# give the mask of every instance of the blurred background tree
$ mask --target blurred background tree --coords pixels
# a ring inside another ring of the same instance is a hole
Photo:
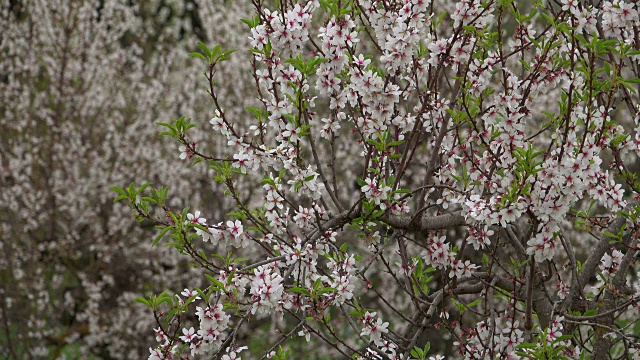
[[[114,203],[109,187],[141,179],[171,185],[176,208],[195,203],[210,214],[222,214],[231,209],[220,200],[206,167],[194,170],[166,161],[178,156],[177,147],[158,136],[157,121],[169,121],[183,115],[206,121],[213,113],[206,101],[197,65],[187,56],[197,40],[239,44],[247,43],[246,26],[239,21],[248,11],[245,5],[224,1],[34,0],[4,1],[0,13],[0,175],[0,358],[139,358],[148,354],[149,334],[154,325],[146,309],[137,306],[132,299],[163,288],[179,289],[196,274],[176,253],[160,247],[152,248],[149,239],[155,231],[148,223],[130,224],[128,210]],[[226,100],[240,105],[246,99],[249,69],[240,65],[225,68],[224,78],[237,80],[221,87]],[[199,138],[199,146],[214,148],[226,145]]]

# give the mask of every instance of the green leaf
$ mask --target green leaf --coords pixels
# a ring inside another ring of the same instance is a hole
[[[173,298],[165,291],[161,295],[160,294],[156,300],[156,306],[159,306],[165,303],[169,305],[169,306],[173,306]]]
[[[473,301],[466,306],[469,308],[471,308],[481,303],[482,299],[477,299]]]
[[[398,141],[394,141],[389,143],[388,146],[391,147],[395,147],[400,145],[404,143],[405,141],[406,140],[402,140]]]
[[[152,198],[147,196],[144,196],[140,198],[143,202],[144,201],[154,204],[158,203],[156,201],[156,200]]]
[[[225,288],[224,284],[210,275],[208,274],[204,274],[204,275],[211,283],[214,287],[216,287],[221,290]]]
[[[196,57],[201,59],[207,61],[207,58],[202,54],[198,52],[192,52],[188,54],[190,55],[188,56],[192,57]]]
[[[423,350],[419,348],[416,345],[411,351],[411,356],[417,359],[421,359],[420,360],[424,359],[424,355]]]
[[[111,190],[118,193],[118,194],[126,196],[126,194],[124,190],[118,187],[114,186],[113,186],[109,188]]]
[[[142,193],[148,186],[152,185],[152,182],[148,182],[144,184],[135,192],[136,195]]]
[[[308,297],[311,297],[311,294],[307,289],[298,287],[294,287],[287,289],[287,292],[296,293],[298,293],[304,295]]]
[[[197,43],[203,51],[208,57],[211,57],[211,52],[207,46],[203,43],[199,41]]]
[[[151,306],[151,302],[148,300],[142,297],[138,297],[134,299],[134,301],[142,303],[148,306]]]
[[[329,287],[325,287],[317,291],[317,295],[324,295],[322,294],[337,292],[337,289]]]
[[[541,12],[541,14],[547,21],[549,23],[553,26],[555,27],[555,24],[554,19],[545,13],[543,12]]]
[[[152,244],[152,247],[154,247],[170,230],[174,229],[174,227],[170,226],[165,227],[160,233],[154,240]]]

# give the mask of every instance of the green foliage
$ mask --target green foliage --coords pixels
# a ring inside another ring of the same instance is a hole
[[[415,293],[423,293],[427,296],[430,292],[429,285],[434,278],[434,276],[432,273],[436,271],[436,268],[427,265],[421,257],[416,257],[413,259],[416,263],[416,266],[412,276],[414,280],[412,284]]]
[[[572,335],[564,335],[557,338],[550,342],[547,340],[547,331],[539,331],[537,334],[532,343],[522,343],[515,347],[520,351],[516,351],[516,354],[526,359],[536,360],[538,359],[561,360],[570,360],[562,353],[566,346],[566,341],[571,339]]]
[[[285,350],[281,347],[283,346],[278,346],[278,349],[273,359],[280,360],[287,360],[291,351],[291,349],[287,349]]]
[[[317,303],[321,296],[327,294],[333,293],[337,291],[337,289],[331,287],[327,287],[323,286],[321,279],[317,279],[314,283],[311,291],[304,288],[298,287],[292,287],[286,290],[289,292],[296,293],[303,295],[312,299],[313,303]]]
[[[215,45],[211,50],[202,41],[197,43],[201,49],[203,53],[197,52],[193,52],[189,54],[189,56],[202,59],[208,63],[210,67],[214,67],[217,63],[229,60],[232,53],[236,51],[235,49],[223,51],[221,45]]]
[[[341,18],[346,15],[350,14],[355,17],[360,13],[359,8],[356,3],[352,0],[319,0],[320,4],[323,9],[331,16],[335,16],[337,18]]]
[[[411,350],[411,356],[419,360],[423,360],[427,359],[427,355],[430,349],[430,342],[427,342],[423,348],[416,346]]]
[[[174,298],[167,293],[167,290],[158,295],[148,294],[147,298],[141,297],[135,298],[134,300],[150,307],[153,311],[157,311],[161,305],[166,304],[171,307],[175,306],[174,302]]]
[[[315,74],[318,68],[321,63],[327,62],[327,59],[319,57],[314,57],[305,62],[302,58],[302,55],[298,55],[296,58],[292,58],[285,61],[285,62],[290,64],[296,69],[302,73],[305,78],[307,78]]]
[[[241,19],[241,21],[247,25],[250,29],[254,28],[260,24],[260,17],[261,16],[257,15],[250,19]]]
[[[191,119],[187,119],[183,116],[176,120],[172,123],[166,123],[160,122],[156,124],[167,128],[169,131],[164,131],[159,134],[164,136],[168,136],[178,140],[184,140],[186,135],[187,131],[197,126],[191,123]]]

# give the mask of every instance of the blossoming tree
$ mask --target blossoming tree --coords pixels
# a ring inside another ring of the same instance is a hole
[[[148,343],[153,341],[153,333],[144,331],[155,323],[133,299],[151,290],[160,291],[165,287],[184,288],[198,274],[184,258],[166,248],[152,248],[143,240],[153,235],[153,225],[130,222],[125,204],[114,204],[110,185],[148,179],[171,185],[180,195],[172,198],[171,206],[182,207],[186,203],[203,204],[203,211],[220,217],[232,208],[218,204],[207,206],[207,197],[214,197],[207,170],[173,166],[169,159],[175,158],[168,139],[161,140],[155,124],[161,118],[204,113],[206,94],[194,92],[200,65],[188,56],[188,48],[199,39],[212,39],[213,24],[228,30],[218,41],[249,45],[249,40],[238,31],[245,26],[234,19],[248,12],[248,6],[223,7],[225,1],[152,1],[134,2],[128,0],[38,1],[0,1],[0,359],[82,358],[121,359],[140,358],[148,354]],[[241,101],[247,87],[238,84],[217,89],[230,101]],[[250,67],[227,67],[221,74],[239,79]]]
[[[127,201],[137,219],[155,223],[160,231],[153,244],[166,243],[190,259],[207,284],[137,299],[150,307],[157,324],[150,359],[191,358],[203,353],[221,359],[311,357],[393,359],[441,358],[442,354],[463,358],[638,358],[640,324],[637,316],[640,287],[635,276],[638,245],[640,184],[637,178],[640,131],[638,99],[640,62],[640,20],[635,3],[621,1],[581,2],[566,0],[525,4],[507,0],[466,0],[455,2],[432,0],[281,0],[272,3],[254,0],[254,16],[245,20],[252,47],[238,52],[202,43],[191,55],[202,62],[203,85],[215,113],[209,122],[184,118],[162,123],[164,134],[177,140],[180,153],[175,157],[213,170],[213,181],[226,187],[225,195],[235,203],[235,210],[222,219],[188,207],[178,211],[167,206],[168,190],[149,185],[115,188],[118,201]],[[217,74],[230,60],[242,58],[251,64],[258,104],[239,114],[218,91],[219,85],[235,81]],[[214,151],[193,141],[195,126],[224,148]],[[269,319],[268,345],[256,344],[251,330]]]

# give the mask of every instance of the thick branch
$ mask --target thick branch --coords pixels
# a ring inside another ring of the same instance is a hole
[[[629,249],[625,255],[613,280],[613,289],[606,288],[604,298],[599,306],[597,325],[595,331],[594,354],[594,359],[608,359],[613,344],[613,340],[608,334],[613,326],[615,319],[615,311],[617,307],[615,292],[625,285],[627,272],[632,262],[635,252],[634,248],[638,238],[631,239]],[[625,218],[619,216],[624,224]]]
[[[599,263],[606,252],[610,247],[609,242],[610,238],[603,234],[607,232],[617,234],[626,221],[625,217],[618,215],[601,236],[600,238],[593,248],[583,267],[580,277],[573,282],[572,287],[577,287],[579,283],[584,287],[595,274]],[[633,205],[629,204],[625,210],[629,209]]]
[[[423,216],[420,221],[412,221],[412,217],[408,216],[404,216],[386,215],[380,218],[384,223],[394,228],[398,229],[415,231],[440,230],[464,225],[466,223],[464,216],[459,212],[435,216]]]

